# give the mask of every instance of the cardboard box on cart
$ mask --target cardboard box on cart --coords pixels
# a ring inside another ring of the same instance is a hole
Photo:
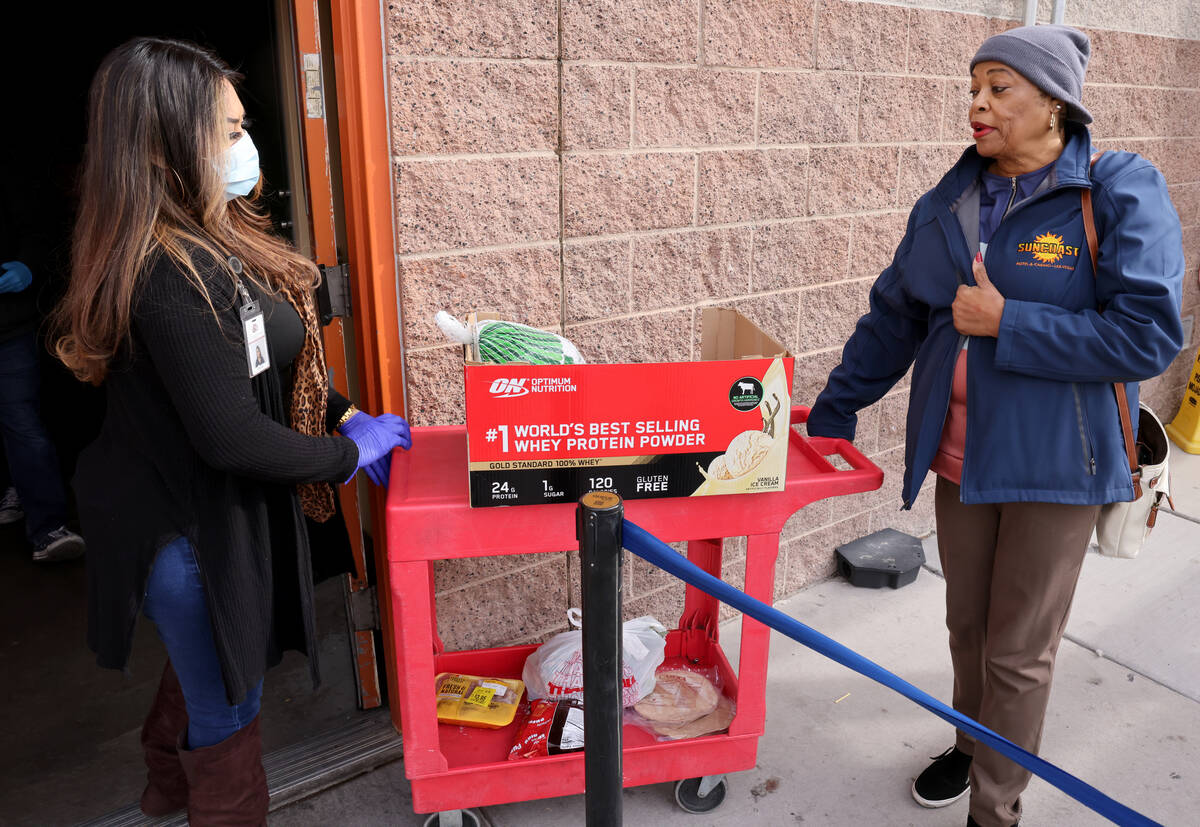
[[[613,490],[625,499],[755,493],[784,490],[790,420],[793,359],[787,350],[737,311],[707,307],[702,316],[701,362],[559,365],[481,364],[469,348],[464,373],[471,506],[476,507],[572,502],[590,490]],[[468,321],[498,318],[480,312]]]

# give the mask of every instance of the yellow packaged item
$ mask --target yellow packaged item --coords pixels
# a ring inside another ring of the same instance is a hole
[[[524,690],[524,682],[516,679],[491,678],[453,673],[439,673],[435,679],[437,698],[437,715],[440,723],[495,729],[505,727],[513,721]]]

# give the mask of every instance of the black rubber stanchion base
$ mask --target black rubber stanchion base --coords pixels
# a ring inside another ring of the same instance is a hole
[[[922,544],[919,539],[891,528],[887,528],[838,547],[835,549],[838,572],[854,586],[869,588],[880,588],[886,586],[898,588],[914,581],[925,561]]]

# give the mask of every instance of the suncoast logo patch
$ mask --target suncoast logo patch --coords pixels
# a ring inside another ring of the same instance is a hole
[[[1080,247],[1064,244],[1062,235],[1049,232],[1045,232],[1036,236],[1032,241],[1019,243],[1016,250],[1020,256],[1017,262],[1018,266],[1042,266],[1073,270],[1080,252]]]

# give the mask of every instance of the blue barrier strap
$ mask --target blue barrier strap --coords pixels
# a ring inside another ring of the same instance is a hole
[[[1132,827],[1163,827],[1158,823],[1118,802],[1074,776],[985,727],[845,646],[704,571],[639,526],[626,520],[624,524],[623,545],[629,551],[721,601],[827,657],[895,691],[1027,769],[1078,801],[1117,824]]]

